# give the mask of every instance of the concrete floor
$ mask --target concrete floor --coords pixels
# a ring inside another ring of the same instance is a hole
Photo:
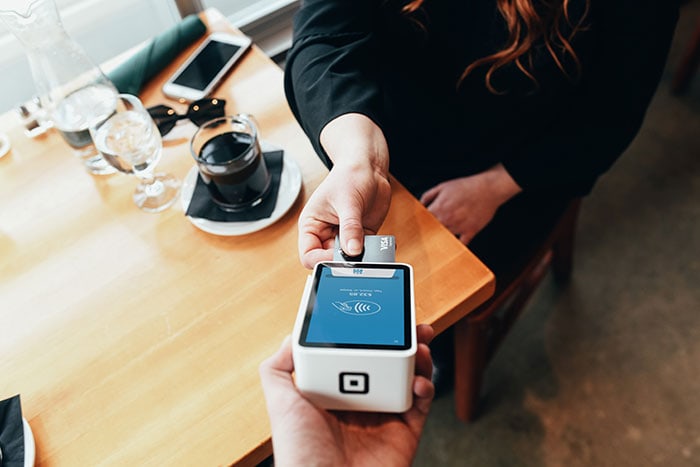
[[[414,465],[497,466],[700,466],[700,229],[700,71],[687,94],[679,98],[669,93],[671,77],[700,15],[700,0],[693,0],[684,6],[665,75],[638,138],[583,204],[577,237],[574,278],[567,288],[559,289],[548,276],[489,366],[483,391],[481,416],[469,425],[456,420],[452,393],[435,400]]]

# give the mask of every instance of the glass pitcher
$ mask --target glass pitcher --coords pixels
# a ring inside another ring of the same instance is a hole
[[[93,145],[89,130],[90,126],[109,117],[116,107],[117,90],[100,69],[91,60],[83,49],[69,36],[64,28],[54,0],[3,0],[0,4],[0,19],[18,39],[26,52],[33,78],[43,107],[56,128],[81,159],[90,173],[97,174],[115,173],[115,169],[105,161]]]

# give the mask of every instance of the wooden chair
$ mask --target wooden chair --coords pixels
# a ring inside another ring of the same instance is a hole
[[[574,234],[580,205],[580,198],[571,202],[543,243],[537,246],[525,265],[516,271],[511,271],[496,278],[496,289],[494,295],[486,302],[454,325],[455,369],[454,393],[457,417],[464,421],[471,421],[476,415],[483,375],[489,361],[521,312],[530,297],[551,267],[555,279],[559,284],[567,283],[572,271]]]

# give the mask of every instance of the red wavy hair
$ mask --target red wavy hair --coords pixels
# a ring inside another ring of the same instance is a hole
[[[571,44],[574,35],[583,29],[583,22],[588,12],[590,0],[585,0],[585,9],[579,20],[574,25],[569,15],[569,5],[571,0],[555,0],[543,1],[539,13],[533,5],[533,0],[496,0],[498,9],[508,27],[508,40],[502,49],[488,56],[478,59],[466,67],[458,81],[458,86],[476,68],[483,65],[489,65],[485,78],[486,86],[492,93],[499,94],[492,84],[493,73],[512,62],[537,86],[537,81],[532,72],[532,48],[537,41],[542,40],[549,54],[555,62],[557,67],[569,78],[573,78],[562,62],[567,55],[573,60],[577,77],[581,70],[581,64]],[[403,13],[410,14],[416,12],[426,0],[410,0],[402,9]],[[569,30],[566,34],[562,29],[566,24]]]

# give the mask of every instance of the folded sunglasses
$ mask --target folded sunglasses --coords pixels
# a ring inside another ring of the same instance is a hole
[[[148,108],[147,110],[154,121],[160,132],[163,136],[170,132],[179,120],[188,119],[198,126],[201,126],[208,121],[225,115],[225,100],[216,98],[208,98],[195,101],[190,104],[185,114],[178,114],[175,110],[168,106],[164,105],[158,105]]]

